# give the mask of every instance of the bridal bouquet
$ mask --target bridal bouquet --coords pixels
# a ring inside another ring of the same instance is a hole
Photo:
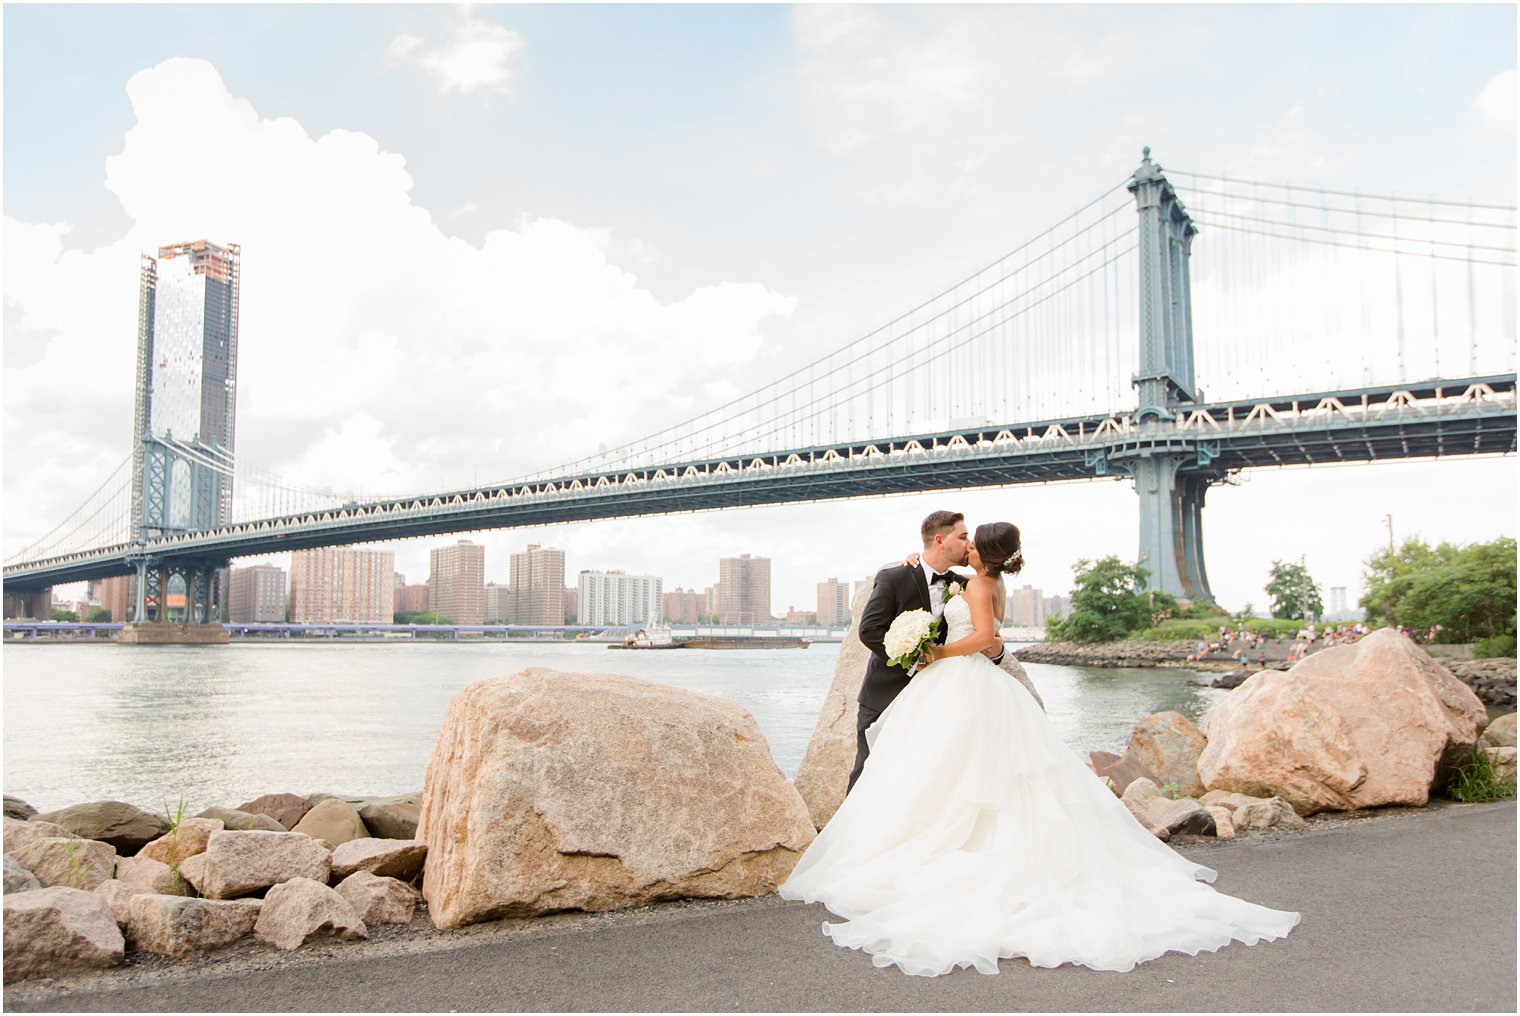
[[[889,665],[901,667],[910,671],[925,648],[933,642],[939,623],[928,610],[916,609],[904,612],[893,620],[884,638],[884,647],[888,657]]]

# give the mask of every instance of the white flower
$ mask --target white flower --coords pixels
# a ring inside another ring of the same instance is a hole
[[[891,665],[911,668],[924,647],[933,641],[935,628],[938,623],[930,611],[917,609],[904,612],[894,619],[884,638],[884,648]]]

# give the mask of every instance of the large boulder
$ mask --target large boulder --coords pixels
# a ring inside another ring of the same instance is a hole
[[[196,889],[173,868],[163,862],[140,855],[122,858],[117,863],[115,879],[119,881],[133,893],[157,894],[184,897],[195,896]]]
[[[341,880],[361,870],[377,875],[411,881],[422,871],[427,852],[427,845],[419,840],[398,840],[374,838],[363,838],[349,841],[335,846],[332,857],[332,879]]]
[[[16,892],[23,892],[42,888],[41,883],[31,871],[26,868],[10,854],[4,854],[3,892],[7,895]]]
[[[107,968],[122,964],[125,952],[124,938],[106,901],[96,893],[60,886],[5,896],[3,902],[4,945],[4,978],[6,982],[80,968]]]
[[[254,929],[255,937],[285,950],[293,950],[316,937],[367,938],[367,929],[347,900],[335,890],[312,879],[297,877],[275,886],[266,895]]]
[[[1300,829],[1306,828],[1307,824],[1290,803],[1279,796],[1243,805],[1235,809],[1232,814],[1232,825],[1238,829],[1262,829],[1280,826],[1287,828]]]
[[[852,601],[850,626],[841,643],[831,683],[797,773],[795,785],[807,805],[815,828],[820,829],[831,819],[844,799],[857,748],[857,698],[871,653],[858,638],[859,620],[874,585],[874,579],[859,589]],[[1007,651],[1001,664],[1003,670],[1023,685],[1043,710],[1043,700],[1012,651]]]
[[[324,839],[336,846],[354,839],[369,838],[369,832],[356,809],[345,801],[335,798],[327,798],[316,805],[292,828],[293,832],[302,833],[317,839]]]
[[[336,890],[350,905],[366,926],[382,924],[409,924],[413,918],[420,893],[406,883],[396,878],[378,876],[370,872],[360,870],[346,877],[336,886]]]
[[[816,834],[802,799],[778,770],[751,715],[725,699],[614,675],[565,673],[534,668],[510,677],[474,683],[451,699],[429,763],[418,835],[428,846],[423,887],[436,926],[450,929],[481,920],[573,909],[600,910],[686,897],[738,898],[772,893]]]
[[[127,936],[133,947],[147,952],[180,959],[225,947],[252,933],[262,908],[262,901],[249,899],[235,900],[194,899],[170,895],[137,894],[132,897],[128,906]]]
[[[266,815],[276,820],[287,830],[292,830],[295,826],[311,809],[311,805],[304,796],[291,793],[266,794],[238,806],[238,810],[246,813]]]
[[[1408,639],[1392,629],[1380,629],[1353,645],[1329,648],[1309,656],[1285,672],[1260,671],[1214,706],[1202,726],[1208,741],[1197,766],[1205,786],[1266,797],[1281,796],[1302,816],[1325,810],[1347,810],[1392,804],[1424,805],[1438,780],[1468,757],[1486,720],[1486,711],[1474,693]]]
[[[83,838],[109,843],[121,854],[132,854],[150,841],[169,831],[169,823],[163,815],[154,813],[125,802],[107,800],[75,805],[36,816],[38,820],[52,822]]]
[[[3,795],[3,816],[25,821],[37,814],[37,810],[24,800],[10,795]]]
[[[331,873],[331,852],[308,836],[293,831],[287,832],[221,830],[211,834],[206,851],[182,862],[178,871],[204,896],[215,899],[228,899],[255,893],[293,878],[302,877],[326,883]]]
[[[196,818],[220,820],[223,824],[223,828],[229,831],[259,831],[282,832],[290,831],[277,820],[267,815],[242,811],[237,809],[215,806],[203,810]]]
[[[1203,734],[1189,719],[1174,710],[1147,716],[1133,727],[1125,755],[1137,761],[1154,775],[1159,786],[1175,785],[1177,796],[1197,797],[1206,791],[1197,773],[1198,759],[1207,742]]]
[[[211,818],[189,818],[181,821],[175,829],[144,846],[138,856],[151,858],[174,868],[187,858],[205,851],[212,833],[225,828],[223,820]]]
[[[417,824],[420,817],[421,791],[417,793],[394,797],[372,799],[359,808],[359,814],[368,830],[370,837],[391,839],[410,840],[415,838]]]
[[[44,886],[60,886],[88,890],[113,877],[118,858],[115,849],[107,843],[70,836],[29,839],[7,848],[21,865],[32,872]]]

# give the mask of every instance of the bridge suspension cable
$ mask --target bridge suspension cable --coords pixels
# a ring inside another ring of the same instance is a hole
[[[1116,263],[1134,249],[1132,200],[1120,183],[988,265],[851,342],[755,390],[708,411],[602,453],[558,466],[556,474],[637,466],[730,451],[740,446],[804,447],[849,438],[893,433],[910,418],[950,425],[953,415],[970,413],[990,420],[1029,413],[1037,403],[1078,402],[1113,404],[1121,386],[1112,382],[1116,370],[1104,374],[1077,368],[1074,337],[1035,327],[1006,330],[1084,281],[1104,272],[1097,294],[1062,309],[1095,349],[1120,349],[1100,333],[1126,318],[1108,305],[1133,291],[1112,275]]]
[[[1515,363],[1516,208],[1512,204],[1365,193],[1180,170],[1168,172],[1200,230],[1193,249],[1193,313],[1198,376],[1210,397],[1247,397],[1275,387],[1351,387],[1514,371]]]

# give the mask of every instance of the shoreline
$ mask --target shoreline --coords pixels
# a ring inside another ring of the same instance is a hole
[[[379,1010],[409,1008],[389,993],[375,996],[364,989],[378,962],[448,963],[450,954],[466,950],[535,946],[570,963],[572,951],[590,946],[601,933],[635,933],[644,941],[674,939],[686,949],[694,942],[709,941],[735,918],[760,918],[803,906],[769,895],[736,899],[686,899],[621,910],[559,913],[540,917],[500,919],[446,932],[434,929],[422,906],[410,925],[376,926],[365,941],[326,940],[288,954],[249,938],[225,949],[181,961],[129,949],[124,967],[10,983],[3,988],[6,1009],[101,1008],[134,1011],[130,1006],[108,1004],[116,993],[184,990],[203,1000],[206,1011],[238,1007],[218,992],[218,981],[247,977],[353,978],[355,991],[345,1008]],[[1218,870],[1238,887],[1243,871],[1254,863],[1300,847],[1314,852],[1341,849],[1349,860],[1357,856],[1355,843],[1339,849],[1325,842],[1348,829],[1388,828],[1407,842],[1446,819],[1514,809],[1514,802],[1464,804],[1435,797],[1426,807],[1391,807],[1348,812],[1325,812],[1309,817],[1307,829],[1295,831],[1278,828],[1242,831],[1234,841],[1180,834],[1170,842],[1184,854]],[[859,967],[860,955],[808,938],[798,945],[823,964]],[[997,980],[953,975],[923,983],[949,986]],[[1058,971],[1036,971],[1037,975],[1087,979],[1092,973],[1064,966]],[[1004,975],[1028,976],[1027,964],[1006,960]],[[821,907],[808,907],[809,926],[817,933],[813,917],[828,917]],[[679,993],[655,1008],[669,1008],[681,998]],[[539,1009],[529,999],[512,1008]],[[918,983],[903,976],[888,986]],[[1196,958],[1177,956],[1175,962],[1194,963]],[[771,1008],[752,999],[748,1008]],[[888,977],[864,964],[869,975]]]

